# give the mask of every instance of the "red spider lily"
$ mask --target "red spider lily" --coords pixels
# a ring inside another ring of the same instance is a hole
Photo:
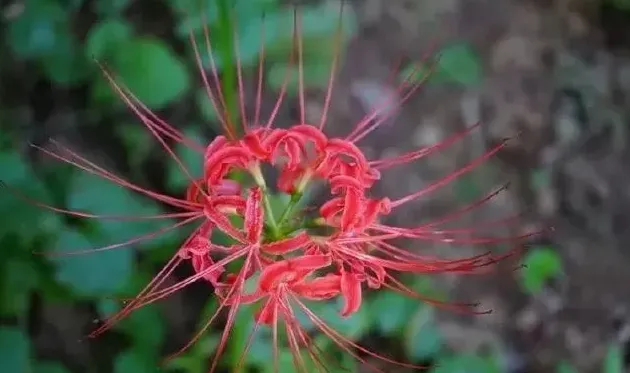
[[[284,324],[288,344],[298,370],[306,371],[303,350],[320,371],[327,371],[324,353],[317,349],[297,321],[295,310],[300,310],[326,335],[373,371],[382,371],[366,362],[365,355],[405,367],[422,369],[415,365],[398,362],[364,348],[339,334],[308,308],[302,300],[322,301],[340,297],[345,301],[339,314],[345,318],[360,309],[364,290],[387,288],[432,304],[464,312],[478,313],[471,304],[449,304],[418,294],[395,278],[397,274],[459,273],[464,274],[485,273],[494,263],[520,252],[517,243],[533,234],[511,237],[473,236],[483,225],[461,229],[439,229],[444,224],[454,220],[491,199],[504,187],[438,220],[420,226],[394,227],[380,221],[398,207],[423,197],[482,164],[506,146],[506,140],[460,169],[411,194],[394,199],[371,197],[371,188],[385,170],[438,152],[466,136],[478,126],[472,126],[432,146],[387,159],[369,160],[356,144],[387,119],[388,101],[358,122],[345,138],[330,138],[324,132],[338,58],[333,58],[323,114],[317,126],[306,122],[299,15],[295,16],[293,39],[295,47],[290,60],[298,63],[300,121],[287,129],[273,127],[288,81],[288,74],[269,118],[264,124],[260,119],[264,49],[261,53],[255,114],[249,121],[244,108],[243,79],[239,62],[238,71],[240,122],[238,127],[229,116],[213,56],[209,31],[205,29],[205,42],[212,66],[210,77],[203,68],[198,45],[191,39],[202,79],[225,133],[206,146],[196,143],[153,113],[104,69],[106,77],[114,89],[191,181],[184,198],[178,198],[142,188],[98,166],[59,144],[59,151],[41,149],[46,154],[161,202],[181,212],[156,216],[125,217],[131,219],[177,218],[182,220],[171,227],[109,246],[65,254],[78,254],[119,248],[192,223],[199,225],[174,253],[173,257],[145,288],[90,335],[97,336],[140,307],[157,301],[195,282],[206,281],[213,289],[221,304],[205,325],[177,355],[195,343],[225,308],[229,308],[226,324],[210,372],[215,370],[228,339],[239,307],[245,305],[257,306],[256,327],[267,326],[273,330],[274,366],[278,367],[278,324]],[[443,259],[421,256],[391,243],[398,238],[477,244],[515,243],[514,249],[499,255],[488,253],[462,259]],[[296,204],[315,179],[328,185],[332,198],[315,207],[316,215],[297,218]],[[263,165],[272,165],[280,170],[275,186],[292,197],[281,217],[274,216],[269,204],[270,187],[261,170]],[[203,175],[191,175],[173,150],[170,142],[183,144],[196,151],[204,161]],[[165,281],[181,263],[190,261],[194,275],[173,285],[164,286]],[[423,84],[410,81],[418,73],[414,70],[397,89],[403,103]],[[89,218],[122,219],[118,216],[95,215],[37,204],[58,212]],[[253,180],[253,184],[239,184],[227,177],[234,170],[245,171]],[[230,247],[211,242],[211,233],[219,230],[235,241]],[[257,277],[257,283],[254,292],[245,293],[245,282]],[[504,219],[486,224],[496,226],[512,220]],[[339,50],[341,21],[335,47]],[[242,224],[235,224],[231,217],[241,217]],[[239,126],[243,135],[237,138]]]

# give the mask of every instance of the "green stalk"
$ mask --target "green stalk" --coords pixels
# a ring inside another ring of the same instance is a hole
[[[301,199],[303,195],[303,193],[295,193],[291,195],[291,198],[289,202],[278,220],[278,227],[283,228],[288,221],[289,217],[290,218],[294,208],[299,202]]]
[[[225,100],[226,110],[226,121],[237,137],[241,135],[242,131],[237,124],[237,101],[238,97],[236,64],[234,50],[234,23],[232,17],[231,4],[232,0],[215,0],[219,16],[218,21],[218,28],[217,53],[222,61],[220,88]],[[231,338],[232,343],[228,343],[228,356],[231,364],[231,368],[236,373],[243,373],[246,364],[236,369],[241,359],[242,350],[245,346],[237,342],[246,339],[245,336],[246,331],[238,324],[233,327]]]
[[[234,131],[234,136],[240,136],[243,128],[239,128],[237,114],[237,101],[238,97],[237,84],[237,75],[234,48],[234,28],[235,24],[232,18],[233,14],[231,10],[231,6],[232,0],[215,0],[216,2],[219,15],[218,21],[219,33],[219,38],[217,47],[219,56],[222,63],[221,80],[220,85],[226,103],[227,119],[228,123]]]

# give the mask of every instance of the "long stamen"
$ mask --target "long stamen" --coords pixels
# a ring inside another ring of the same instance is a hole
[[[202,14],[203,29],[206,51],[210,61],[211,67],[211,73],[213,77],[215,86],[217,90],[218,100],[221,105],[222,111],[222,115],[217,111],[218,116],[223,118],[224,128],[227,137],[231,140],[236,140],[235,126],[230,115],[224,96],[220,78],[219,79],[218,71],[214,57],[213,49],[205,10]]]
[[[4,181],[0,180],[0,188],[5,188],[16,197],[34,206],[62,214],[78,217],[85,218],[107,220],[130,221],[154,220],[191,217],[199,214],[196,212],[191,212],[169,213],[150,215],[138,215],[134,216],[130,215],[94,214],[75,210],[65,209],[49,205],[41,201],[33,199],[23,194],[14,188],[5,183]]]
[[[265,29],[265,15],[263,12],[261,23],[261,44],[259,53],[258,68],[257,88],[255,106],[255,111],[253,124],[255,127],[259,125],[261,105],[262,105],[262,91],[264,79],[264,67],[265,53],[266,49],[265,47],[266,43],[265,36],[266,38]],[[244,127],[248,125],[248,123],[244,123]],[[247,133],[247,127],[245,127],[245,133]]]
[[[88,254],[120,248],[124,248],[132,244],[151,239],[197,220],[203,216],[202,214],[198,214],[198,215],[184,220],[172,225],[149,233],[134,237],[126,241],[97,248],[87,249],[65,252],[34,252],[34,254],[40,254],[52,257],[72,256]]]
[[[103,64],[98,61],[94,61],[98,64],[104,75],[112,87],[119,95],[125,103],[142,121],[145,126],[157,137],[162,138],[154,132],[160,133],[168,137],[177,142],[185,145],[201,154],[204,152],[204,148],[193,140],[188,138],[181,132],[161,119],[144,104],[122,83],[116,81],[113,76]]]
[[[327,90],[324,103],[323,110],[320,121],[319,128],[322,131],[327,121],[328,113],[330,107],[337,66],[341,47],[341,42],[343,31],[343,17],[344,1],[342,0],[340,7],[338,21],[337,30],[335,34],[333,57],[331,64],[331,69],[327,86]]]
[[[508,140],[504,140],[492,149],[475,159],[465,166],[455,171],[443,178],[433,183],[419,191],[392,202],[392,209],[408,202],[416,199],[437,189],[449,183],[453,180],[464,174],[469,172],[482,164],[501,150],[507,146]]]
[[[148,190],[131,183],[107,171],[84,158],[53,140],[51,142],[74,158],[87,165],[82,165],[77,162],[56,153],[33,144],[31,146],[47,155],[72,165],[89,173],[91,173],[114,183],[135,191],[160,201],[171,206],[189,210],[197,210],[201,205],[182,200]]]
[[[293,66],[294,62],[294,58],[296,45],[299,37],[297,29],[297,21],[294,15],[292,38],[292,44],[291,49],[289,55],[289,59],[281,87],[277,97],[276,102],[268,120],[265,126],[267,129],[271,128],[279,111],[279,109],[283,101],[286,94],[287,87],[291,76],[291,70]]]
[[[303,57],[303,43],[301,17],[301,13],[297,12],[297,8],[294,8],[294,17],[297,33],[298,64],[298,89],[300,120],[300,124],[306,123],[305,114],[305,95]]]

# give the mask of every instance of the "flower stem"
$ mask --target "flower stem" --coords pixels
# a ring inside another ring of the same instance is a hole
[[[283,228],[284,226],[287,222],[290,217],[293,210],[298,203],[301,199],[304,193],[298,192],[291,195],[291,198],[289,202],[280,217],[278,221],[279,228]]]
[[[241,128],[234,123],[238,123],[236,114],[237,108],[237,79],[234,49],[233,30],[234,24],[230,7],[231,0],[216,0],[219,15],[218,20],[219,33],[220,37],[218,41],[218,53],[220,57],[222,69],[221,73],[221,89],[225,99],[227,115],[227,123],[238,137],[241,133]]]
[[[269,199],[269,195],[265,188],[263,191],[264,195],[263,199],[265,211],[265,215],[269,224],[269,228],[271,229],[271,235],[274,240],[281,238],[281,232],[279,228],[278,224],[275,219],[271,203]]]

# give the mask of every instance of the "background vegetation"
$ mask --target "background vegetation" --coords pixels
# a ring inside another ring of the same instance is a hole
[[[58,206],[101,213],[154,214],[165,211],[163,207],[72,167],[54,162],[28,146],[30,142],[47,148],[49,137],[70,145],[89,158],[145,186],[181,195],[187,181],[109,87],[94,59],[103,62],[139,99],[191,136],[207,141],[216,133],[215,116],[200,83],[188,37],[189,29],[200,38],[204,24],[210,28],[227,95],[234,101],[235,83],[233,48],[237,48],[244,68],[251,72],[256,65],[261,48],[260,32],[265,12],[266,90],[276,92],[288,67],[286,55],[290,48],[293,8],[277,0],[236,1],[230,18],[224,1],[205,0],[202,12],[198,0],[133,1],[129,0],[17,0],[2,5],[2,47],[0,51],[0,160],[2,181],[34,199]],[[28,204],[4,189],[0,196],[0,371],[9,373],[126,372],[203,372],[218,340],[218,329],[210,332],[188,352],[161,367],[159,359],[185,342],[216,304],[208,289],[199,285],[161,306],[145,307],[98,340],[82,340],[92,326],[119,306],[116,300],[134,294],[172,254],[186,232],[165,235],[130,248],[77,257],[52,258],[35,254],[103,246],[159,229],[169,222],[134,223],[68,218]],[[338,319],[335,304],[315,311],[346,335],[375,349],[419,363],[437,364],[432,373],[494,373],[510,371],[503,345],[498,344],[476,354],[454,350],[446,344],[433,308],[385,291],[370,297],[362,311],[347,321]],[[304,27],[306,83],[313,89],[325,84],[333,52],[332,43],[337,24],[338,6],[316,1],[302,7]],[[441,58],[430,84],[469,87],[481,84],[485,75],[475,48],[464,42],[453,42],[438,51]],[[531,295],[543,291],[546,283],[563,275],[563,262],[552,245],[540,245],[524,259],[527,268],[518,273],[522,291]],[[251,315],[241,311],[230,341],[223,368],[230,372],[251,329]],[[247,363],[248,369],[271,373],[269,336],[261,333],[255,340]],[[603,373],[623,373],[623,348],[613,343],[600,367]],[[415,288],[443,299],[448,296],[427,277],[409,278]],[[351,41],[359,31],[357,15],[350,8],[344,19],[344,41]],[[177,150],[192,170],[198,170],[201,162],[183,148]],[[356,362],[337,351],[342,366],[351,371],[360,371]],[[282,372],[293,372],[289,351],[281,351]],[[557,373],[577,372],[570,361],[558,362]],[[620,13],[630,11],[627,1],[611,0]],[[470,185],[461,184],[463,200],[476,193]],[[316,342],[325,350],[332,348],[332,343],[322,336]],[[238,30],[236,42],[232,39],[232,26]],[[295,93],[295,81],[289,91]]]

